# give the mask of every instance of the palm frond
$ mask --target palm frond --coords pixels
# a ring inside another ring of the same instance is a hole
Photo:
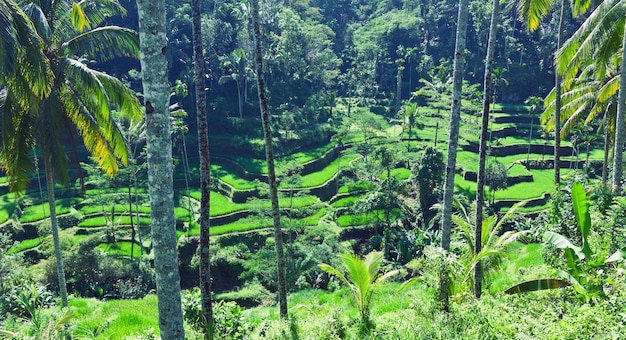
[[[70,39],[63,44],[64,47],[69,49],[74,55],[86,55],[94,59],[99,62],[104,62],[117,57],[126,57],[139,58],[139,39],[136,32],[126,28],[115,26],[100,27],[90,30]]]
[[[83,31],[90,28],[90,23],[85,13],[79,4],[75,2],[72,3],[71,19],[72,25],[79,31]]]
[[[542,19],[549,13],[553,6],[553,0],[522,0],[518,2],[518,14],[519,18],[523,21],[530,30],[533,31],[537,29]]]
[[[31,153],[34,139],[31,128],[35,123],[35,115],[30,111],[26,110],[17,103],[11,96],[11,92],[4,89],[0,91],[0,113],[2,117],[0,121],[0,166],[7,174],[9,181],[9,186],[11,191],[20,193],[25,190],[28,179],[28,175],[35,171],[32,160],[32,155]]]
[[[626,6],[623,1],[617,0],[611,0],[604,2],[593,11],[590,15],[574,34],[563,46],[557,53],[557,69],[559,73],[564,74],[566,80],[575,77],[579,72],[583,64],[591,58],[607,61],[609,57],[617,52],[621,47],[624,27],[623,23]]]
[[[29,19],[32,23],[37,33],[46,44],[50,43],[52,37],[52,33],[50,28],[50,24],[46,15],[43,9],[35,3],[31,2],[24,7],[24,12]]]
[[[64,106],[59,97],[59,90],[54,88],[50,95],[41,104],[34,134],[37,138],[37,142],[44,160],[47,172],[51,172],[55,178],[56,182],[63,185],[69,183],[69,172],[67,168],[68,162],[68,157],[63,146],[63,138],[69,133]]]
[[[92,27],[96,27],[102,24],[106,19],[111,17],[120,15],[122,16],[126,15],[126,11],[124,7],[116,0],[101,0],[97,1],[91,0],[83,0],[77,3],[82,10],[89,22]]]

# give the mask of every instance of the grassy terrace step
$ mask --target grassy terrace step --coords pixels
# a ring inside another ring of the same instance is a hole
[[[24,209],[23,213],[20,219],[20,222],[25,223],[35,222],[43,220],[46,218],[49,218],[50,210],[48,203],[28,206]],[[70,212],[72,208],[81,202],[83,198],[75,197],[70,198],[65,198],[56,200],[55,205],[55,210],[57,215],[65,214]]]

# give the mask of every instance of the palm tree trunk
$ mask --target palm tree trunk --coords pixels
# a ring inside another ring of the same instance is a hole
[[[485,181],[485,171],[486,155],[488,132],[491,88],[492,84],[491,80],[493,65],[493,58],[497,31],[499,10],[500,7],[499,0],[493,0],[491,21],[485,65],[483,102],[482,117],[481,133],[479,149],[479,159],[477,176],[475,230],[474,243],[475,255],[479,253],[482,249],[482,229]],[[482,290],[482,263],[478,261],[474,269],[474,293],[476,298],[480,298]]]
[[[209,326],[208,338],[212,338],[213,327],[211,288],[210,261],[210,184],[211,180],[210,173],[210,161],[208,127],[206,112],[206,100],[205,77],[204,57],[201,24],[201,13],[199,0],[192,0],[192,20],[194,55],[196,103],[197,114],[198,136],[201,177],[200,240],[200,284],[202,309],[202,313]]]
[[[453,89],[452,102],[447,155],[442,215],[442,246],[447,252],[450,248],[452,204],[454,189],[454,182],[457,152],[460,123],[461,95],[462,93],[463,73],[465,64],[465,50],[468,16],[468,0],[460,0],[459,3],[455,50],[453,66]],[[444,311],[449,311],[449,280],[447,269],[444,268],[440,274],[440,282],[439,301]]]
[[[613,164],[613,170],[612,189],[614,193],[621,194],[622,190],[621,184],[622,176],[622,165],[624,141],[624,119],[626,100],[626,32],[625,30],[622,46],[622,59],[620,69],[620,80],[618,98],[618,103],[615,126],[615,138]]]
[[[607,187],[608,179],[608,164],[609,160],[610,140],[610,134],[608,126],[608,111],[609,110],[605,111],[604,124],[605,133],[604,144],[603,156],[602,173],[602,185],[605,189]]]
[[[51,231],[53,239],[54,252],[56,263],[57,274],[59,287],[59,291],[63,308],[68,307],[68,296],[61,247],[56,213],[55,198],[55,193],[54,188],[55,184],[52,164],[49,164],[50,160],[44,157],[44,162],[46,177],[48,202],[50,211]]]
[[[141,63],[146,113],[146,132],[149,193],[151,209],[151,223],[158,303],[160,335],[164,339],[185,339],[183,324],[180,289],[180,281],[174,211],[172,148],[168,107],[169,93],[167,74],[166,48],[167,44],[166,29],[166,13],[164,0],[137,0],[141,56]]]
[[[554,129],[555,133],[554,140],[555,144],[554,149],[554,184],[558,187],[560,183],[560,169],[561,135],[561,91],[561,77],[555,67],[555,110]],[[564,33],[564,25],[567,1],[561,0],[561,5],[557,38],[557,52],[562,45]]]
[[[261,46],[261,39],[259,19],[259,4],[258,0],[252,0],[252,18],[255,41],[256,59],[256,70],[259,100],[265,141],[266,157],[268,169],[268,178],[270,189],[270,196],[271,200],[277,263],[279,298],[279,308],[281,318],[286,319],[288,315],[286,289],[286,266],[283,248],[283,239],[280,221],[280,215],[278,201],[276,178],[270,124],[263,72],[263,66]]]

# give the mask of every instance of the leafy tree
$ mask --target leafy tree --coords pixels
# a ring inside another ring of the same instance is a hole
[[[427,147],[423,152],[419,161],[413,165],[410,181],[416,186],[419,191],[419,197],[420,207],[422,214],[422,226],[429,226],[437,212],[431,208],[441,200],[442,188],[445,166],[444,168],[443,154],[433,147]]]
[[[272,213],[277,263],[280,317],[284,319],[288,318],[286,281],[285,266],[285,257],[283,248],[282,231],[280,223],[280,214],[278,202],[278,198],[276,178],[270,121],[264,80],[263,75],[263,56],[261,46],[261,37],[259,17],[259,4],[258,0],[251,0],[252,16],[252,20],[255,42],[256,72],[258,91],[265,142],[266,158],[268,170],[268,181],[270,188],[270,196],[272,207]]]
[[[508,174],[508,168],[503,164],[499,162],[495,161],[488,166],[486,170],[485,177],[485,182],[489,187],[491,191],[492,195],[491,200],[492,204],[495,200],[495,192],[506,189],[508,186],[507,182]]]
[[[219,79],[220,84],[223,84],[228,81],[235,81],[237,88],[239,117],[243,118],[244,101],[247,99],[247,74],[250,70],[247,66],[246,51],[242,48],[237,48],[231,53],[230,58],[223,61],[223,67],[230,70],[230,74],[223,76]]]
[[[371,252],[362,259],[356,255],[350,254],[344,254],[340,257],[345,270],[343,271],[324,263],[319,264],[319,267],[326,272],[340,279],[345,285],[349,287],[352,293],[353,300],[359,311],[362,330],[367,334],[373,327],[370,317],[370,305],[373,294],[379,285],[400,272],[397,270],[393,270],[379,276],[380,267],[383,260],[383,254],[380,252]]]
[[[151,222],[159,314],[159,327],[162,339],[184,339],[184,334],[180,288],[180,281],[173,201],[173,176],[169,114],[168,105],[169,97],[167,79],[167,61],[164,53],[167,45],[165,0],[138,0],[139,30],[141,45],[141,62],[147,125],[146,130],[149,192],[151,208]]]
[[[89,67],[87,57],[99,62],[107,61],[120,56],[136,57],[138,53],[138,41],[135,33],[129,29],[113,26],[101,26],[109,16],[126,13],[117,1],[102,3],[84,1],[79,4],[67,1],[42,1],[35,3],[28,3],[25,7],[25,13],[33,23],[43,42],[44,52],[50,65],[54,80],[52,91],[41,100],[31,97],[39,103],[36,107],[25,102],[9,88],[2,104],[3,137],[2,148],[3,167],[7,170],[13,189],[23,190],[29,173],[34,170],[31,155],[32,146],[37,143],[44,159],[50,216],[62,305],[67,307],[67,297],[56,215],[54,188],[55,182],[68,183],[67,156],[62,147],[63,140],[69,135],[73,136],[78,130],[88,150],[95,158],[98,164],[111,177],[118,169],[118,160],[127,165],[128,150],[120,130],[111,113],[114,106],[128,119],[136,121],[141,115],[138,101],[133,92],[124,86],[118,79]]]

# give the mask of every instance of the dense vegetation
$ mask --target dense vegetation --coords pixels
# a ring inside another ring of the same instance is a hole
[[[614,139],[616,106],[598,93],[596,105],[575,100],[585,79],[566,78],[563,113],[567,120],[561,133],[561,186],[554,186],[553,65],[559,10],[553,12],[531,33],[518,17],[516,6],[504,6],[496,41],[487,152],[485,213],[480,225],[482,251],[475,251],[475,215],[483,73],[491,8],[486,1],[470,1],[465,73],[456,171],[451,250],[441,249],[441,211],[451,103],[457,1],[371,0],[276,0],[260,2],[261,43],[275,157],[289,309],[288,321],[281,318],[276,307],[279,290],[268,171],[256,84],[255,43],[251,2],[242,0],[202,0],[202,12],[211,161],[210,239],[214,334],[216,338],[358,339],[363,338],[616,338],[626,332],[626,281],[622,267],[626,249],[626,200],[607,185],[609,145]],[[1,68],[2,152],[0,186],[0,338],[151,338],[159,334],[146,145],[146,118],[139,123],[135,93],[142,99],[136,35],[126,28],[138,29],[136,3],[131,0],[70,2],[38,2],[3,0],[3,6],[24,6],[24,17],[34,20],[38,7],[65,26],[41,35],[42,25],[23,30],[43,46],[44,70],[34,70],[37,61],[16,50],[15,66],[3,56]],[[192,45],[192,6],[187,2],[167,1],[168,44],[167,48],[174,183],[174,211],[186,336],[201,339],[208,326],[203,317],[198,274],[201,201]],[[46,112],[38,97],[60,104],[68,119],[28,120],[29,112]],[[443,276],[451,279],[451,310],[443,311],[437,290]],[[472,271],[480,260],[484,273],[482,299],[473,298]],[[80,32],[104,31],[103,27],[119,30],[82,44],[75,43]],[[92,111],[105,132],[93,139],[93,127],[76,117]],[[565,35],[579,34],[583,17],[566,19]],[[593,85],[604,90],[616,101],[616,80]],[[50,120],[56,123],[52,142],[39,134]],[[619,63],[598,66],[609,78]],[[70,65],[92,77],[79,83],[77,70],[57,65]],[[518,295],[503,294],[558,287],[565,288]],[[67,80],[38,88],[48,77]],[[24,79],[32,79],[30,89],[18,91]],[[66,309],[61,286],[70,294]]]

